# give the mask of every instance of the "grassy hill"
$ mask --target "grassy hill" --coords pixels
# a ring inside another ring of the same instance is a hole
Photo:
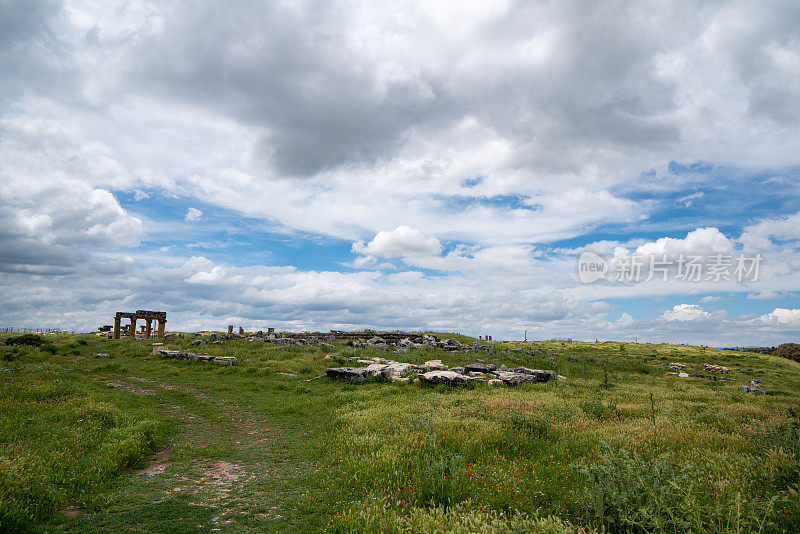
[[[800,525],[800,364],[768,355],[671,345],[562,342],[489,342],[496,353],[476,355],[426,348],[387,357],[415,364],[437,358],[452,366],[481,359],[493,363],[558,371],[566,380],[509,387],[448,388],[376,381],[354,384],[317,377],[348,356],[388,356],[378,348],[356,349],[338,341],[332,346],[281,346],[238,340],[192,346],[193,334],[165,343],[172,348],[238,358],[238,367],[153,357],[150,340],[105,340],[88,334],[48,336],[43,346],[0,346],[0,531],[101,532],[207,532],[210,528],[239,532],[551,532],[620,531],[797,532]],[[704,375],[703,362],[730,367],[729,381],[665,376],[668,362],[685,363],[687,373]],[[751,379],[761,379],[767,395],[745,394],[739,388]]]

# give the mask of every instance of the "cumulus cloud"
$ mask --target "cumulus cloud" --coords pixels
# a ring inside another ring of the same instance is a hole
[[[664,237],[652,242],[641,245],[635,249],[634,254],[644,256],[652,256],[674,258],[682,254],[687,255],[696,255],[707,257],[718,254],[732,254],[734,250],[734,244],[718,228],[712,227],[699,228],[688,233],[685,238],[674,238]]]
[[[675,306],[670,310],[665,310],[662,316],[666,321],[692,321],[700,319],[707,319],[711,317],[711,314],[703,310],[702,306],[689,304],[680,304]]]
[[[355,242],[352,246],[352,250],[360,255],[389,258],[393,257],[438,255],[441,250],[441,243],[434,237],[428,237],[418,230],[402,225],[391,231],[381,231],[366,245],[362,242]]]
[[[185,215],[185,221],[190,222],[196,222],[201,219],[203,214],[202,210],[193,207],[189,207]]]
[[[756,320],[765,323],[798,327],[800,326],[800,309],[775,308],[772,312],[761,316]]]

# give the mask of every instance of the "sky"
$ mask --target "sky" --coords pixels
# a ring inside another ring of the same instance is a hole
[[[115,311],[166,310],[169,330],[223,329],[230,324],[251,330],[406,329],[492,335],[494,339],[602,339],[736,346],[770,346],[800,339],[800,4],[795,1],[721,2],[642,1],[420,2],[300,1],[282,2],[0,0],[0,326],[91,331],[111,321]],[[581,276],[586,257],[603,271],[589,283]],[[686,277],[685,261],[700,265],[700,277]]]

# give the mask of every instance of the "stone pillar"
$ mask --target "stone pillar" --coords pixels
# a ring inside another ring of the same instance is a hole
[[[165,326],[166,320],[158,320],[158,336],[159,338],[163,338],[165,333]]]
[[[239,332],[237,332],[241,335],[244,335],[244,331],[243,327],[240,326],[239,328]]]
[[[120,324],[121,320],[119,316],[115,316],[114,322],[113,333],[113,338],[115,339],[119,339],[120,337]]]
[[[233,325],[228,325],[228,334],[232,334],[233,332]]]
[[[152,319],[148,319],[146,320],[145,331],[145,336],[147,339],[151,338],[152,330]]]
[[[159,356],[159,350],[165,345],[162,343],[154,343],[152,344],[153,348],[153,356]]]
[[[136,327],[137,319],[134,315],[130,320],[131,322],[129,332],[130,337],[135,338],[136,336]]]
[[[489,342],[490,341],[492,341],[492,337],[490,334],[488,337]]]

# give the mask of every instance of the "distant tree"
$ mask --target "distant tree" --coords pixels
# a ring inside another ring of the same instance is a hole
[[[780,345],[774,350],[774,354],[781,357],[800,362],[800,344],[792,343],[787,343]]]

